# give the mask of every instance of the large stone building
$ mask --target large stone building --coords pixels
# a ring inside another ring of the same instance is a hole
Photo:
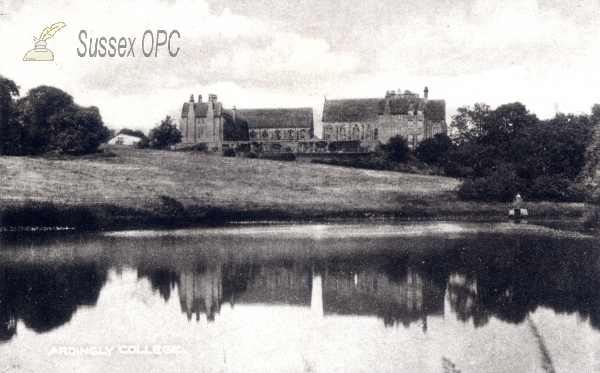
[[[192,94],[189,101],[183,104],[182,112],[180,122],[180,130],[182,133],[182,141],[184,144],[205,143],[220,143],[224,141],[248,141],[248,126],[246,122],[236,117],[235,107],[230,111],[223,109],[222,103],[217,101],[217,96],[211,93],[207,102],[202,102],[202,96],[198,95],[198,102],[194,102],[194,98]]]
[[[222,103],[217,101],[217,95],[210,94],[207,102],[202,102],[202,96],[198,95],[198,103],[191,94],[189,102],[183,103],[180,125],[184,144],[205,143],[211,144],[227,142],[242,142],[246,141],[259,142],[287,142],[308,141],[313,138],[314,132],[313,112],[312,108],[275,109],[247,109],[237,110],[234,105],[232,110],[224,110]]]
[[[403,92],[388,91],[383,99],[379,98],[355,99],[325,100],[323,116],[323,141],[378,141],[385,144],[392,136],[399,135],[405,137],[411,147],[415,147],[418,142],[439,133],[447,133],[447,126],[445,120],[445,100],[428,100],[428,87],[424,89],[424,97],[420,99],[419,94],[408,91]]]
[[[237,115],[247,123],[249,131],[249,141],[308,141],[312,139],[314,135],[313,108],[285,108],[283,109],[245,109],[237,110]]]

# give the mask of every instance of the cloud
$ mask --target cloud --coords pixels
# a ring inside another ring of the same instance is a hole
[[[422,0],[418,4],[384,0],[369,0],[280,2],[259,0],[179,1],[141,0],[78,2],[67,0],[22,2],[4,0],[0,6],[0,48],[3,54],[0,73],[15,80],[25,90],[42,84],[53,85],[70,92],[79,104],[99,106],[106,123],[114,127],[150,128],[167,113],[177,112],[179,105],[191,94],[217,93],[226,106],[251,107],[312,106],[319,111],[324,97],[381,97],[387,89],[402,88],[420,92],[428,84],[432,98],[445,98],[450,109],[480,101],[494,105],[520,100],[544,116],[551,116],[556,102],[563,111],[587,111],[592,103],[600,101],[600,77],[595,66],[600,59],[600,29],[595,27],[600,14],[599,2],[568,0],[509,0],[502,2],[479,0]],[[136,58],[94,58],[77,56],[80,30],[86,30],[89,38],[112,37],[136,38]],[[50,40],[48,46],[55,54],[55,62],[45,64],[26,63],[21,60],[44,27],[59,21],[68,24]],[[146,30],[176,30],[182,35],[174,41],[180,52],[174,59],[163,46],[157,57],[141,57],[142,36]]]

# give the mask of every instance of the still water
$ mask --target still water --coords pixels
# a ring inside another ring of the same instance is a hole
[[[392,225],[312,225],[185,230],[165,232],[148,231],[95,234],[6,234],[1,238],[0,263],[0,372],[466,372],[600,372],[600,245],[598,239],[530,225],[504,224],[423,223]]]

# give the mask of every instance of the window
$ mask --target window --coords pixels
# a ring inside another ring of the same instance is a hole
[[[276,140],[281,140],[281,132],[280,130],[276,130],[274,134],[275,141]]]
[[[439,124],[435,124],[432,129],[432,134],[434,135],[438,134],[442,132],[441,126]]]
[[[250,133],[250,137],[252,138],[256,138],[257,136],[257,135],[256,131],[252,130]]]
[[[352,140],[359,140],[360,138],[360,128],[358,124],[355,124],[352,130]]]
[[[374,140],[378,140],[378,129],[376,129],[378,128],[374,129],[374,135],[373,133],[374,139]]]
[[[302,129],[300,132],[300,139],[304,139],[302,140],[306,139],[306,130]]]
[[[262,137],[265,139],[267,139],[269,136],[268,132],[265,130],[262,132]]]
[[[292,130],[288,130],[288,138],[289,140],[293,140],[294,138],[294,131]]]

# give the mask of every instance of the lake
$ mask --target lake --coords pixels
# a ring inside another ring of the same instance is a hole
[[[2,233],[0,256],[0,372],[15,372],[591,372],[600,371],[600,239],[528,224],[428,222],[424,223],[250,226],[170,231],[140,231],[82,234],[67,232],[41,233]]]

